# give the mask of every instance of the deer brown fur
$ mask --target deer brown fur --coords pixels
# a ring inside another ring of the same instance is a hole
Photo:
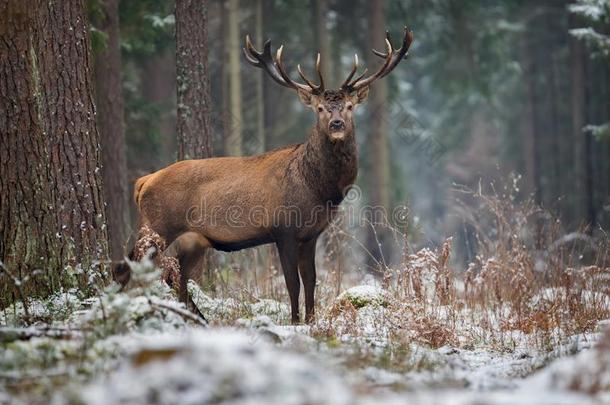
[[[410,31],[405,30],[405,41],[396,54],[387,41],[387,54],[380,54],[386,61],[376,74],[350,81],[357,67],[357,57],[351,74],[339,90],[325,90],[320,74],[320,85],[315,86],[301,74],[307,85],[294,82],[285,73],[281,59],[282,47],[274,60],[270,57],[270,45],[267,41],[263,53],[258,53],[247,38],[245,51],[248,62],[267,71],[275,81],[287,87],[297,90],[300,100],[317,112],[318,119],[305,143],[286,147],[253,157],[226,157],[181,161],[136,180],[134,196],[140,215],[140,225],[147,226],[162,237],[168,245],[174,243],[181,268],[180,285],[180,298],[185,302],[187,297],[186,285],[190,270],[200,259],[208,247],[223,251],[232,251],[269,243],[276,243],[290,298],[292,321],[299,322],[299,309],[300,275],[305,291],[306,320],[310,320],[314,313],[314,293],[316,280],[315,249],[317,238],[323,232],[357,175],[357,151],[353,119],[353,108],[367,97],[370,82],[383,76],[403,58],[412,39]],[[124,283],[128,280],[129,268],[123,264],[114,269],[116,278]],[[317,66],[319,74],[319,55]]]

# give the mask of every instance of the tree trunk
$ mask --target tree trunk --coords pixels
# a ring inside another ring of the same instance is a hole
[[[531,48],[532,46],[527,30],[522,40],[521,55],[525,69],[524,92],[527,98],[526,104],[523,108],[524,119],[521,121],[520,142],[524,167],[522,168],[524,179],[524,189],[527,195],[534,195],[537,187],[536,180],[537,174],[535,170],[534,140],[536,135],[537,127],[535,103],[535,81],[531,76],[534,62]]]
[[[529,143],[527,161],[528,170],[531,174],[531,181],[533,185],[535,202],[539,205],[542,204],[541,176],[540,163],[540,136],[541,128],[539,108],[539,98],[536,81],[538,77],[539,72],[535,42],[536,37],[531,33],[526,40],[527,42],[525,54],[526,58],[526,89],[528,100],[528,115],[531,120],[531,139]]]
[[[371,155],[370,165],[372,172],[369,177],[371,206],[375,208],[375,212],[387,211],[390,207],[390,169],[388,139],[388,107],[387,103],[388,91],[386,80],[378,80],[371,89],[369,99],[369,105],[371,128],[369,144],[371,145]],[[369,37],[372,49],[382,49],[384,37],[382,34],[385,30],[384,0],[374,0],[370,2],[371,20]],[[373,257],[371,265],[376,266],[383,264],[384,255],[380,248],[385,246],[384,227],[375,227],[373,223],[367,237],[367,248]]]
[[[312,10],[312,25],[314,29],[314,43],[317,50],[322,56],[321,61],[321,69],[323,76],[327,83],[329,82],[333,83],[333,78],[331,76],[331,57],[329,39],[326,24],[327,0],[312,0],[311,8]]]
[[[597,225],[597,210],[595,198],[594,179],[595,164],[594,141],[592,132],[588,130],[583,132],[584,141],[582,158],[584,166],[584,206],[585,210],[584,217],[585,224],[588,226],[587,231],[591,234]],[[593,88],[593,83],[590,79],[586,81],[583,110],[588,113],[587,122],[595,122],[595,114],[594,110],[596,106],[591,105],[591,101],[595,102],[595,92]],[[591,67],[591,62],[587,59],[584,63],[584,69],[587,73],[585,77],[594,78],[594,71]]]
[[[264,114],[265,144],[266,150],[271,150],[277,142],[275,134],[276,130],[276,125],[275,96],[276,92],[283,92],[283,89],[279,89],[276,83],[266,74],[262,74],[263,80],[263,92]],[[263,1],[263,14],[267,22],[273,21],[275,17],[273,3],[268,1]],[[261,41],[265,39],[262,36]]]
[[[548,178],[549,178],[550,200],[551,204],[555,204],[559,203],[563,206],[563,199],[559,199],[563,196],[563,191],[562,184],[564,184],[563,177],[561,172],[562,166],[560,146],[562,132],[560,128],[560,119],[558,109],[558,104],[560,100],[558,96],[557,88],[556,67],[555,58],[550,57],[546,65],[548,72],[548,91],[550,107],[550,129],[548,133],[551,154],[550,158],[551,162],[551,168]],[[551,44],[548,44],[549,48],[551,48]]]
[[[207,36],[207,11],[208,3],[204,0],[176,0],[176,50],[178,107],[177,126],[178,160],[210,157],[212,153],[211,128],[209,117],[211,110],[207,58],[208,51]]]
[[[571,90],[571,109],[572,125],[573,147],[573,167],[574,179],[573,183],[574,187],[573,193],[574,217],[577,220],[582,220],[585,215],[584,198],[585,170],[585,153],[584,144],[585,138],[583,133],[583,129],[585,125],[585,113],[584,109],[585,103],[584,59],[583,46],[579,40],[575,38],[570,38],[570,68]],[[575,21],[572,21],[572,26],[576,26]]]
[[[255,153],[263,153],[266,149],[265,120],[264,82],[264,71],[257,69],[257,71],[252,73],[255,75],[256,83],[256,88],[257,126],[256,133],[257,135]],[[256,39],[262,46],[263,42],[263,31],[264,19],[263,0],[256,0],[255,7],[255,21]]]
[[[225,155],[238,156],[242,154],[242,121],[243,123],[242,110],[241,77],[241,50],[240,43],[239,14],[240,10],[239,0],[229,0],[228,3],[227,17],[229,69],[228,73],[229,89],[229,100],[228,125],[225,131],[224,148]]]
[[[12,298],[10,292],[17,290],[24,295],[41,295],[55,291],[61,286],[72,285],[72,274],[85,273],[78,279],[80,288],[86,289],[94,279],[105,278],[104,265],[108,254],[99,162],[99,137],[96,127],[92,91],[89,34],[84,2],[76,0],[56,2],[11,0],[0,5],[3,21],[0,27],[0,58],[1,62],[0,93],[1,131],[3,135],[0,148],[0,218],[2,231],[0,239],[0,259],[4,263],[0,272],[0,307]],[[8,273],[21,283],[9,280]]]
[[[177,94],[176,85],[176,68],[175,55],[170,49],[165,49],[161,52],[147,57],[143,64],[142,71],[142,94],[145,100],[152,103],[158,107],[162,113],[159,119],[159,124],[158,128],[161,141],[161,150],[159,156],[146,156],[146,158],[154,162],[146,162],[145,166],[151,169],[137,173],[135,177],[138,177],[155,168],[156,169],[171,164],[176,160],[177,142],[177,122],[174,110],[175,98]],[[141,170],[141,164],[135,167]]]
[[[102,170],[107,217],[110,254],[113,260],[120,260],[124,254],[123,244],[127,240],[130,221],[127,179],[127,169],[125,151],[124,116],[121,77],[121,55],[119,45],[119,29],[118,0],[104,0],[102,4],[103,18],[97,27],[107,34],[107,47],[96,56],[95,61],[96,94],[97,108],[97,122],[99,130],[101,143]]]

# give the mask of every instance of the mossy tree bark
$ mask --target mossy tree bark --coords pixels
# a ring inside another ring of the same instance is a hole
[[[102,150],[102,169],[106,207],[110,253],[113,260],[120,260],[125,255],[123,245],[127,239],[130,221],[127,178],[127,172],[124,127],[124,117],[121,78],[121,55],[119,45],[119,29],[118,0],[102,0],[101,4],[103,15],[97,23],[99,29],[107,34],[107,46],[95,56],[95,71],[97,114],[97,123],[99,128]]]
[[[176,49],[178,106],[177,127],[178,160],[210,157],[212,153],[212,145],[211,128],[209,116],[211,111],[207,58],[208,54],[207,33],[207,14],[208,2],[204,0],[176,0]]]
[[[108,252],[99,163],[99,142],[93,103],[89,36],[84,0],[73,0],[24,2],[20,0],[11,0],[0,3],[0,13],[3,17],[0,26],[0,131],[2,135],[0,143],[0,259],[3,263],[0,279],[0,306],[5,306],[18,291],[26,296],[48,294],[77,280],[82,282],[79,286],[84,288],[99,275],[103,276]],[[72,278],[71,274],[83,272],[81,277]]]

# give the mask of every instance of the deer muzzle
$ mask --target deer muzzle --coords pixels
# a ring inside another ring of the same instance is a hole
[[[340,131],[344,131],[345,129],[345,123],[343,120],[337,119],[333,119],[329,124],[329,128],[330,132]]]

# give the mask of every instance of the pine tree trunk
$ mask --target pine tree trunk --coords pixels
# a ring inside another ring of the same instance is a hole
[[[585,210],[584,217],[584,223],[588,226],[587,231],[591,234],[597,225],[597,211],[596,207],[594,183],[595,159],[593,134],[588,129],[582,133],[584,138],[583,153],[582,157],[584,166],[584,206]],[[595,92],[593,88],[594,84],[590,80],[585,80],[586,85],[585,88],[583,109],[587,115],[586,122],[595,122],[595,106],[591,104],[595,102]],[[587,59],[584,63],[585,78],[590,78],[594,77],[594,72],[591,68],[591,62]]]
[[[270,150],[274,148],[276,138],[275,134],[276,130],[276,113],[274,104],[276,99],[274,96],[278,90],[282,93],[283,89],[278,89],[278,87],[267,74],[262,74],[263,82],[262,86],[263,92],[264,113],[265,145],[266,150]],[[270,22],[275,18],[273,2],[263,1],[263,8],[262,12],[265,17],[264,21]],[[262,36],[260,40],[264,40]]]
[[[177,152],[177,137],[176,135],[177,123],[176,117],[173,111],[175,100],[177,94],[176,85],[176,70],[175,55],[169,50],[164,50],[160,53],[152,55],[145,60],[142,71],[142,82],[146,84],[142,87],[142,94],[144,99],[160,107],[162,114],[159,118],[159,124],[158,128],[161,139],[161,147],[160,160],[148,165],[156,168],[165,166],[172,163],[176,160]],[[149,159],[153,159],[152,155]]]
[[[243,119],[242,115],[241,62],[240,32],[239,27],[239,0],[228,0],[227,7],[228,55],[229,104],[228,121],[228,126],[225,131],[224,148],[225,155],[238,156],[242,154],[242,125]]]
[[[536,80],[538,76],[539,71],[535,45],[533,42],[536,38],[532,33],[526,40],[526,48],[525,52],[527,73],[526,74],[526,91],[528,99],[528,115],[531,121],[531,138],[528,143],[528,154],[526,158],[528,170],[531,177],[531,184],[533,184],[534,197],[536,204],[540,205],[542,201],[540,158],[540,135],[541,129],[539,107],[539,98]]]
[[[91,66],[89,36],[84,1],[68,0],[59,2],[11,0],[0,5],[3,21],[0,27],[0,57],[1,61],[0,94],[0,125],[3,136],[0,147],[0,218],[2,229],[0,240],[0,259],[4,263],[0,274],[0,306],[4,306],[16,289],[27,296],[47,294],[71,283],[70,268],[86,274],[78,278],[79,287],[86,288],[90,276],[101,276],[108,253],[99,163],[99,137],[95,123],[95,111],[92,98]],[[10,281],[7,273],[21,280],[20,286]]]
[[[524,90],[527,100],[523,109],[523,114],[524,118],[521,122],[520,141],[523,164],[522,173],[524,177],[524,190],[527,195],[533,195],[536,189],[536,179],[534,149],[534,139],[536,131],[536,121],[534,104],[535,90],[533,80],[531,77],[531,70],[533,66],[533,62],[529,35],[526,31],[522,40],[520,41],[522,45],[520,51],[524,66],[525,71]]]
[[[326,14],[328,5],[326,0],[312,0],[311,9],[312,7],[312,25],[314,29],[314,43],[317,51],[322,55],[321,62],[321,69],[324,79],[328,82],[333,82],[333,78],[331,76],[331,59],[329,39],[325,23],[326,21]]]
[[[584,144],[585,139],[583,131],[585,125],[585,113],[584,109],[585,103],[584,59],[583,44],[577,39],[573,37],[570,41],[570,69],[571,91],[571,107],[573,146],[573,168],[574,178],[573,202],[575,215],[575,219],[582,220],[585,215],[584,193],[585,177],[585,148]],[[575,26],[577,22],[573,21],[571,25]]]
[[[178,160],[210,157],[212,153],[211,128],[209,117],[211,109],[207,60],[208,49],[207,38],[207,11],[208,3],[204,0],[176,0],[176,51],[178,108],[177,127]]]
[[[127,170],[125,150],[124,117],[121,78],[121,55],[119,45],[119,29],[118,0],[103,0],[102,7],[104,16],[97,27],[107,34],[107,47],[95,57],[96,100],[97,104],[97,122],[99,130],[102,149],[102,171],[106,204],[110,253],[113,260],[120,260],[124,254],[123,244],[127,239],[130,220],[127,179]]]
[[[390,209],[390,174],[388,136],[388,107],[387,103],[388,91],[386,80],[379,80],[371,88],[368,105],[370,113],[371,130],[369,141],[371,148],[371,157],[370,166],[372,171],[370,179],[371,204],[377,212]],[[371,4],[371,21],[369,37],[371,41],[371,47],[375,49],[383,49],[383,44],[385,27],[384,0],[372,0]],[[367,248],[373,257],[371,265],[376,266],[384,261],[382,249],[385,244],[385,227],[371,226],[375,228],[369,230],[367,238]],[[377,61],[371,58],[373,63]]]
[[[256,153],[263,153],[266,149],[265,120],[264,82],[265,74],[263,70],[259,70],[253,73],[255,75],[256,83],[257,130],[256,128],[257,138]],[[256,39],[261,45],[263,42],[263,29],[264,19],[263,0],[256,0],[255,7],[255,19]]]

